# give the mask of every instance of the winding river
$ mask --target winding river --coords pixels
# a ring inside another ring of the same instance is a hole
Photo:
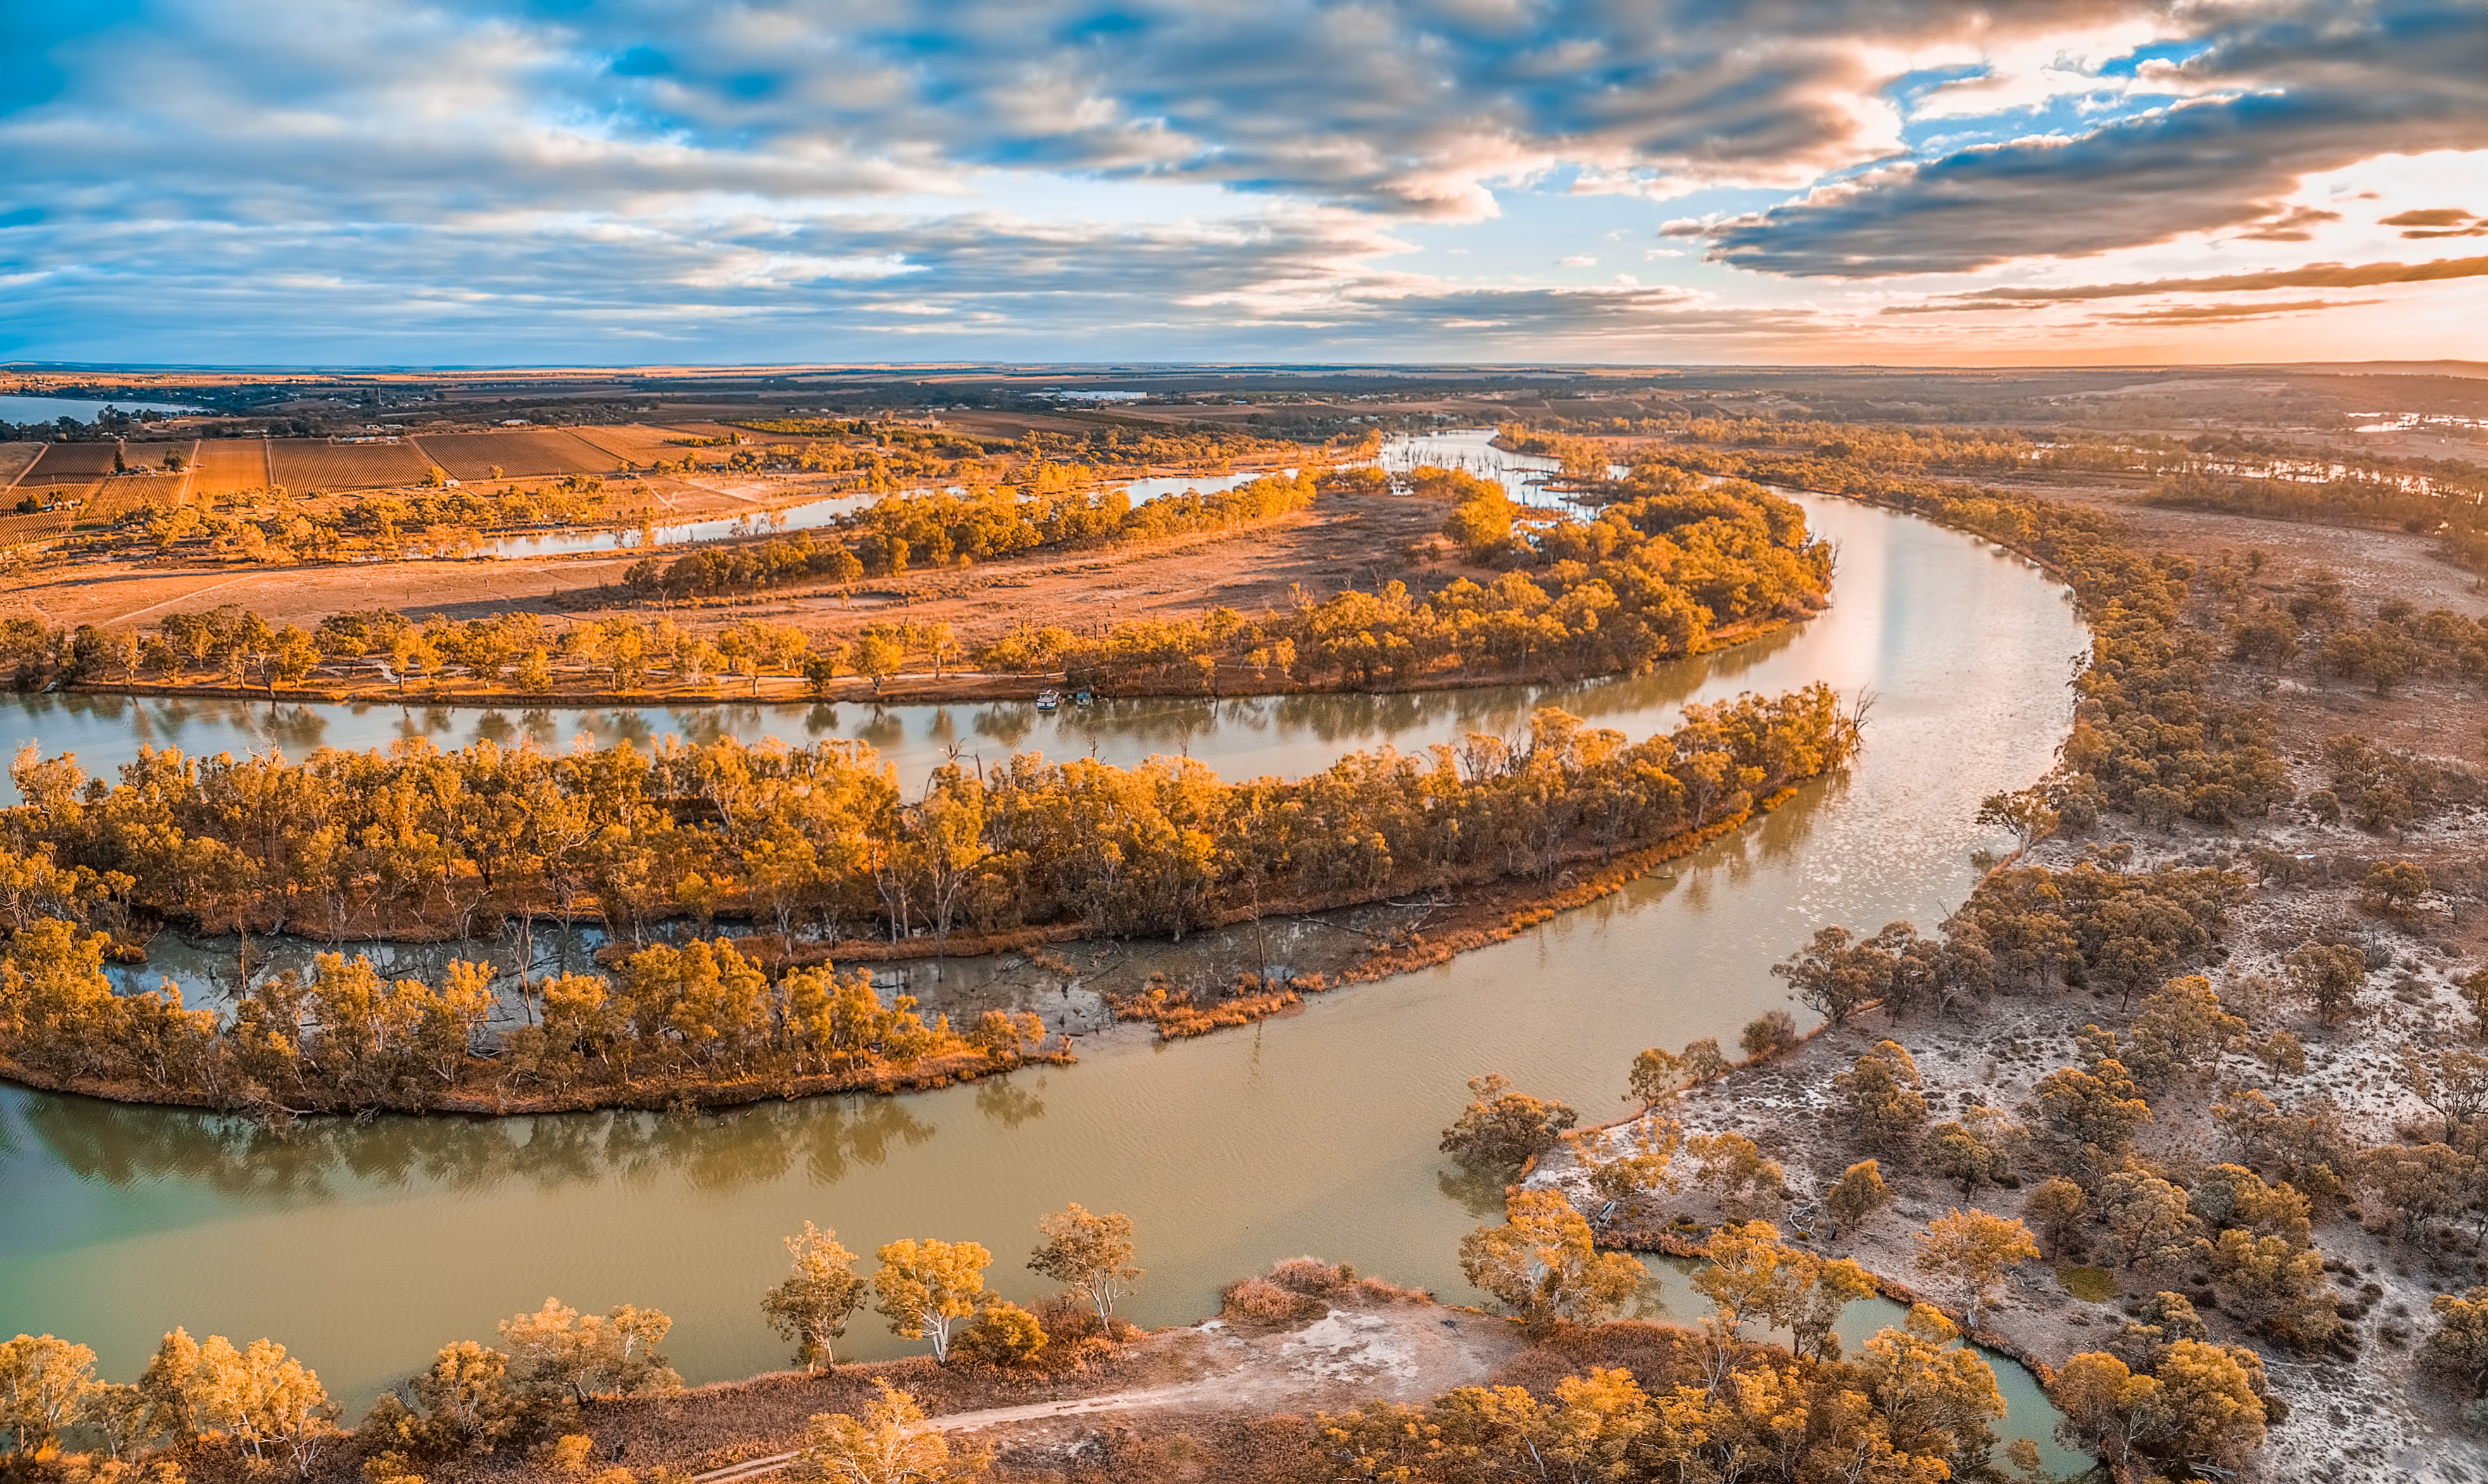
[[[1852,503],[1808,499],[1809,518],[1841,548],[1834,608],[1801,629],[1627,681],[1406,696],[1110,703],[1041,719],[1026,706],[765,706],[503,712],[30,697],[0,710],[0,740],[73,751],[105,773],[144,741],[205,750],[533,737],[550,746],[659,736],[863,736],[917,777],[953,745],[990,760],[1015,747],[1124,760],[1182,749],[1231,776],[1313,771],[1347,750],[1517,728],[1533,704],[1554,702],[1638,736],[1666,726],[1682,703],[1822,680],[1876,697],[1861,762],[1744,832],[1529,934],[1435,968],[1321,998],[1291,1017],[1169,1046],[1121,1033],[1088,1043],[1082,1065],[898,1099],[827,1099],[699,1118],[620,1115],[311,1123],[281,1142],[235,1120],[0,1090],[0,1332],[49,1330],[95,1346],[109,1376],[132,1376],[166,1327],[282,1339],[342,1395],[359,1398],[551,1292],[583,1308],[654,1303],[677,1320],[667,1353],[694,1384],[783,1364],[756,1299],[784,1268],[778,1238],[813,1219],[862,1252],[902,1235],[975,1239],[996,1252],[995,1286],[1024,1299],[1040,1288],[1018,1265],[1038,1215],[1070,1200],[1134,1216],[1149,1271],[1129,1311],[1141,1324],[1174,1324],[1211,1311],[1217,1284],[1303,1251],[1472,1300],[1454,1261],[1458,1236],[1496,1209],[1501,1193],[1461,1184],[1433,1146],[1471,1075],[1494,1069],[1597,1120],[1617,1112],[1627,1062],[1639,1047],[1735,1034],[1784,993],[1767,970],[1820,925],[1938,921],[1973,885],[1977,800],[2043,773],[2071,720],[2067,679],[2087,640],[2067,593],[2026,563],[1954,532]],[[2046,1433],[2044,1398],[2013,1369],[2014,1430]],[[905,1352],[865,1317],[847,1342],[859,1356]],[[1699,1313],[1666,1273],[1654,1299]]]

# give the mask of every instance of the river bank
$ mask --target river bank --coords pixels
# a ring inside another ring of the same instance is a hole
[[[11,701],[18,730],[105,768],[143,740],[201,752],[378,746],[412,734],[451,747],[483,735],[566,747],[571,736],[867,736],[908,776],[920,777],[955,748],[1031,747],[1124,762],[1180,750],[1230,776],[1308,776],[1349,750],[1510,731],[1544,703],[1638,736],[1668,725],[1682,704],[1823,682],[1879,695],[1868,746],[1851,771],[1603,897],[1450,960],[1323,996],[1236,1033],[1164,1042],[1144,1026],[1081,1041],[1081,1068],[1039,1068],[895,1099],[826,1098],[709,1114],[617,1112],[504,1119],[301,1120],[280,1140],[243,1119],[0,1090],[0,1180],[24,1195],[0,1212],[0,1303],[21,1328],[79,1336],[114,1374],[134,1374],[171,1321],[202,1333],[279,1335],[340,1394],[358,1396],[554,1291],[580,1304],[655,1303],[679,1321],[667,1353],[693,1383],[747,1376],[783,1362],[751,1299],[783,1263],[779,1239],[811,1218],[859,1249],[913,1235],[1019,1246],[1030,1219],[1069,1200],[1129,1213],[1148,1239],[1151,1280],[1134,1301],[1136,1323],[1173,1324],[1214,1309],[1217,1285],[1284,1252],[1318,1251],[1458,1297],[1468,1292],[1453,1257],[1461,1235],[1501,1207],[1501,1193],[1460,1185],[1435,1147],[1468,1076],[1492,1070],[1588,1111],[1617,1107],[1632,1051],[1737,1032],[1786,993],[1767,969],[1821,922],[1939,921],[1977,880],[1973,853],[2003,842],[1971,820],[1982,796],[2039,776],[2071,719],[2061,676],[2084,636],[2061,589],[2017,559],[1923,523],[1838,501],[1808,501],[1810,522],[1841,546],[1841,601],[1818,619],[1744,647],[1618,682],[1426,696],[1102,703],[1084,717],[1033,718],[1027,708],[703,708],[688,716],[327,709],[102,698]],[[1155,962],[1114,943],[1069,953],[1086,992],[1143,993]],[[1312,964],[1317,942],[1361,958],[1369,940],[1326,927],[1268,924],[1272,959]],[[966,979],[959,964],[887,965],[930,1011]],[[1229,928],[1216,967],[1228,984],[1258,957],[1252,932]],[[1022,962],[1032,1009],[1062,979]],[[859,1331],[860,1357],[898,1354],[893,1341]]]

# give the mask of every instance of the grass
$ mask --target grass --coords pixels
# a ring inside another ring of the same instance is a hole
[[[2061,1264],[2054,1270],[2060,1285],[2076,1298],[2087,1302],[2104,1303],[2117,1297],[2122,1290],[2110,1270],[2095,1266]]]

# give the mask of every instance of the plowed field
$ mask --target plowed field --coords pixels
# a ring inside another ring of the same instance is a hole
[[[112,473],[118,445],[108,442],[50,443],[43,445],[43,454],[20,481],[21,485],[85,484]]]
[[[4,490],[15,483],[19,476],[42,455],[46,445],[30,442],[0,442],[0,490]]]
[[[202,440],[197,451],[193,488],[202,493],[223,495],[268,486],[271,481],[269,471],[267,442],[261,439]]]
[[[427,435],[416,441],[420,449],[461,481],[492,478],[492,469],[498,467],[505,477],[516,478],[575,473],[602,473],[615,469],[620,460],[567,431],[555,429],[528,429],[467,434]]]
[[[354,444],[331,443],[322,440],[277,440],[267,444],[271,472],[275,483],[297,495],[320,489],[362,488],[420,483],[433,465],[413,442]]]

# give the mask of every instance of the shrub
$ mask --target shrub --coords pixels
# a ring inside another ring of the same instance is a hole
[[[1787,1011],[1774,1009],[1751,1021],[1741,1033],[1739,1044],[1749,1058],[1767,1059],[1795,1048],[1801,1040],[1793,1016]]]
[[[991,1298],[953,1342],[952,1353],[969,1365],[997,1370],[1021,1370],[1034,1367],[1048,1345],[1048,1333],[1032,1312],[1006,1299]]]
[[[1318,1306],[1315,1301],[1293,1293],[1262,1277],[1255,1276],[1228,1286],[1222,1293],[1222,1315],[1233,1322],[1265,1325],[1286,1324],[1315,1311]]]

